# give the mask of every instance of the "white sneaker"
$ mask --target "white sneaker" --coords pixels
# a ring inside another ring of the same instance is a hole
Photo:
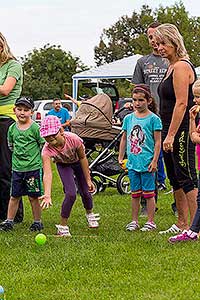
[[[99,226],[98,219],[99,221],[100,217],[98,213],[96,214],[92,213],[88,213],[90,214],[86,214],[86,217],[88,222],[89,228],[98,228]]]
[[[69,228],[66,224],[66,226],[59,225],[55,225],[57,229],[57,236],[64,237],[71,237],[70,230],[69,232]]]

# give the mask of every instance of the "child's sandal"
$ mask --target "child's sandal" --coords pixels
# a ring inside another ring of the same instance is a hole
[[[144,224],[144,225],[140,230],[144,232],[147,231],[151,231],[156,229],[156,224],[152,222],[148,222]]]
[[[127,231],[134,231],[139,229],[140,228],[139,224],[135,221],[133,221],[127,225],[126,228]]]

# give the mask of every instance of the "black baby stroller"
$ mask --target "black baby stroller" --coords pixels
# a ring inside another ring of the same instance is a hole
[[[122,135],[122,129],[118,126],[113,126],[112,121],[112,103],[110,97],[105,94],[99,94],[86,101],[82,102],[80,107],[77,112],[76,118],[71,121],[71,130],[80,136],[84,141],[87,156],[89,163],[89,167],[91,171],[91,177],[95,187],[95,193],[105,190],[106,186],[116,187],[120,194],[130,193],[130,183],[126,172],[122,170],[117,161],[117,155],[120,139]]]

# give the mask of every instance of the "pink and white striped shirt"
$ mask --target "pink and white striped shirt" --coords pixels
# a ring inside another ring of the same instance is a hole
[[[64,163],[68,164],[69,163],[73,163],[79,161],[79,158],[77,153],[77,149],[82,145],[83,145],[83,140],[77,135],[73,133],[69,132],[64,132],[65,141],[64,146],[60,149],[58,149],[52,146],[48,143],[46,142],[42,150],[42,155],[46,155],[53,159],[54,163]]]

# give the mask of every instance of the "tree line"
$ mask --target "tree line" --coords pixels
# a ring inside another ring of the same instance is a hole
[[[103,29],[98,46],[94,47],[94,58],[97,66],[107,63],[138,53],[143,55],[147,54],[151,51],[149,47],[146,35],[146,31],[149,24],[155,21],[162,23],[172,23],[178,27],[182,35],[191,60],[195,66],[200,66],[200,49],[199,45],[200,37],[200,17],[190,17],[181,0],[173,5],[165,7],[161,5],[157,9],[153,10],[147,5],[143,5],[139,13],[134,10],[130,17],[126,15],[121,17],[118,21],[109,28]],[[89,69],[88,66],[81,62],[80,57],[74,57],[71,52],[63,51],[60,46],[46,44],[43,48],[35,49],[30,53],[21,58],[24,71],[24,77],[23,94],[31,96],[34,100],[39,99],[51,99],[57,97],[63,97],[64,92],[69,91],[72,80],[71,78],[73,74]]]

